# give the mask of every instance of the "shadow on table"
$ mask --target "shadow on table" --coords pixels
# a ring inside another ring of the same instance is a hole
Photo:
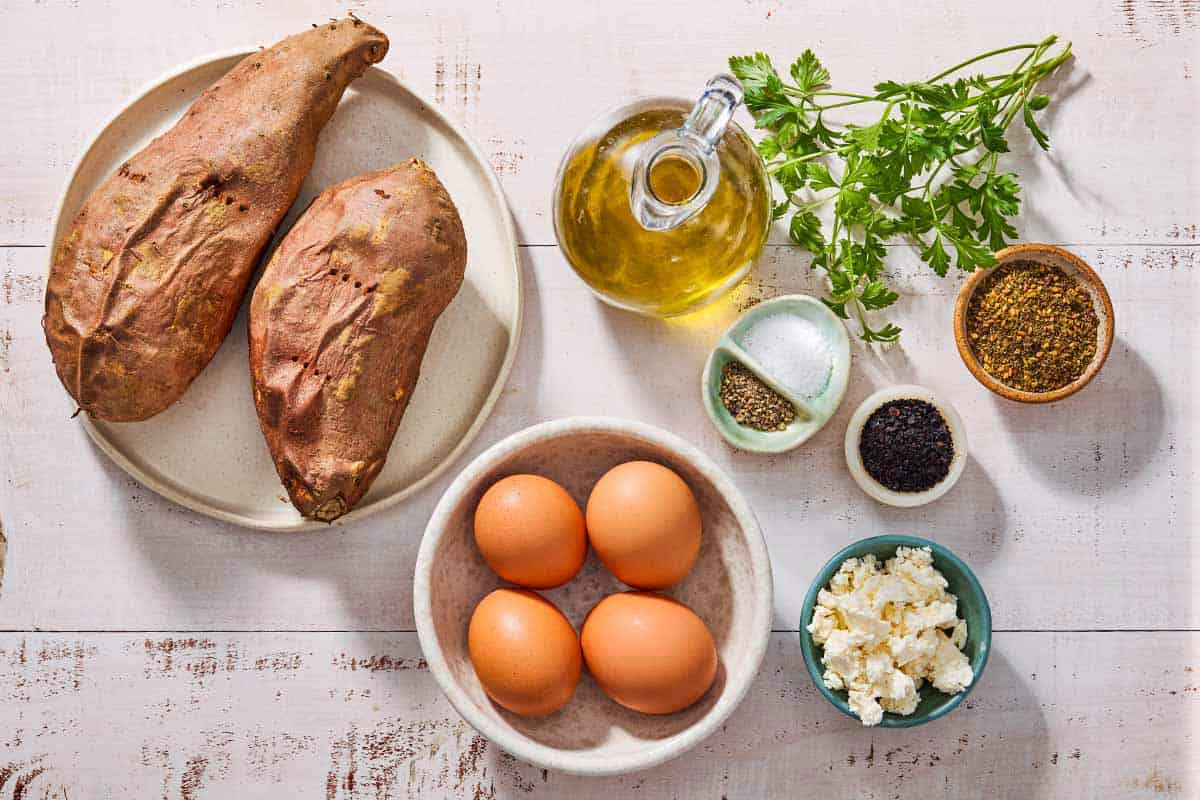
[[[851,334],[851,350],[855,365],[859,367],[861,372],[860,379],[865,378],[866,389],[862,399],[877,390],[890,385],[920,383],[917,373],[902,341],[891,345],[881,346],[864,342],[857,335]]]
[[[1105,366],[1091,383],[1075,395],[1051,404],[1039,405],[1015,403],[994,396],[993,401],[1001,423],[1020,446],[1017,450],[1042,479],[1075,494],[1104,497],[1124,490],[1143,472],[1159,452],[1165,426],[1165,404],[1162,390],[1155,375],[1139,354],[1122,339],[1117,337]]]
[[[867,500],[862,505],[852,540],[885,533],[909,534],[934,540],[948,547],[970,564],[984,564],[996,558],[1005,543],[1008,524],[1005,506],[994,481],[980,461],[968,451],[966,464],[957,484],[943,497],[929,504],[913,508],[898,508]],[[829,424],[839,438],[843,436],[853,411],[867,396],[883,386],[918,383],[922,380],[902,343],[880,348],[855,340],[851,350],[859,375],[851,377],[851,385],[841,408]],[[848,473],[840,473],[835,479],[844,483],[851,495],[861,495]]]
[[[683,732],[703,718],[716,703],[724,692],[727,676],[724,663],[719,661],[717,674],[709,691],[694,705],[677,713],[661,715],[643,714],[615,703],[605,695],[591,675],[585,672],[570,703],[562,711],[545,718],[524,718],[501,710],[501,716],[520,734],[549,747],[570,751],[597,748],[616,735],[644,742],[649,746]]]
[[[787,633],[775,635],[760,673],[743,703],[717,732],[684,755],[657,768],[624,776],[591,779],[541,770],[488,747],[500,795],[524,786],[538,797],[603,796],[623,797],[642,787],[655,796],[676,795],[685,786],[690,797],[791,797],[803,786],[803,796],[843,797],[851,785],[855,796],[917,797],[940,796],[996,796],[1051,797],[1049,783],[1043,777],[1054,761],[1045,714],[1028,684],[1032,676],[1020,674],[1002,653],[995,651],[975,690],[958,709],[943,718],[912,729],[865,729],[858,721],[840,713],[819,694],[804,671],[798,644]]]
[[[1096,220],[1125,209],[1087,185],[1089,174],[1086,170],[1068,171],[1064,168],[1060,140],[1056,138],[1058,117],[1062,109],[1070,103],[1075,95],[1094,83],[1092,74],[1073,57],[1059,67],[1055,73],[1039,85],[1038,93],[1048,95],[1053,100],[1046,109],[1035,114],[1038,124],[1050,137],[1051,150],[1041,151],[1019,119],[1010,131],[1010,142],[1016,145],[1021,138],[1029,143],[1017,146],[1022,157],[1015,170],[1021,174],[1023,183],[1032,186],[1046,180],[1055,186],[1061,186],[1081,208],[1086,209]],[[1071,233],[1063,228],[1064,214],[1045,213],[1047,206],[1037,203],[1035,194],[1024,199],[1017,228],[1040,231],[1044,241],[1070,241]],[[1041,173],[1052,173],[1052,178],[1043,178]]]
[[[980,462],[972,455],[968,455],[963,473],[955,487],[943,497],[927,505],[909,509],[892,507],[873,502],[862,513],[862,535],[857,538],[886,533],[900,533],[931,539],[949,548],[970,564],[984,564],[996,558],[1004,545],[1007,531],[1007,514],[996,486]]]
[[[543,345],[536,285],[527,253],[523,248],[521,258],[526,303],[523,334],[510,382],[480,435],[436,480],[392,509],[351,524],[298,533],[274,533],[251,530],[213,520],[161,499],[135,483],[106,458],[97,458],[111,483],[113,495],[127,497],[125,517],[131,543],[159,573],[175,607],[189,612],[172,624],[188,628],[321,629],[413,631],[412,590],[415,563],[424,527],[443,491],[470,459],[510,431],[509,419],[523,426],[536,409]],[[515,402],[520,404],[519,413],[500,413]]]
[[[274,533],[247,529],[212,520],[153,496],[149,490],[136,486],[114,464],[103,467],[113,483],[113,493],[130,496],[125,515],[126,536],[133,552],[138,552],[157,574],[165,600],[175,611],[164,627],[182,630],[261,630],[330,629],[395,630],[412,628],[411,584],[420,530],[409,536],[400,535],[385,514],[350,526],[295,533]],[[409,499],[426,519],[436,501],[440,481]],[[335,593],[318,587],[336,585]]]

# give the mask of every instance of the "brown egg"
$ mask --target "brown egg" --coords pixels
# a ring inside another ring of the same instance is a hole
[[[584,517],[578,505],[561,485],[538,475],[520,474],[504,478],[492,485],[482,497],[475,511],[474,528],[476,543],[486,562],[504,580],[523,586],[541,589],[559,586],[572,579],[582,566],[586,557],[587,545]]]
[[[500,588],[486,596],[475,608],[469,625],[468,646],[471,661],[484,690],[495,703],[512,712],[524,716],[544,716],[557,711],[571,698],[580,679],[582,664],[579,640],[569,621],[552,603],[534,592],[522,589]]]
[[[700,549],[701,523],[699,507],[690,488],[675,472],[661,465],[645,461],[631,461],[612,468],[597,482],[588,499],[586,517],[588,537],[597,555],[615,576],[630,586],[642,589],[666,588],[682,579],[694,565]]]
[[[684,604],[659,594],[646,592],[624,592],[608,596],[592,609],[582,626],[581,639],[584,657],[589,671],[608,696],[622,705],[648,714],[667,714],[684,709],[702,697],[713,683],[717,668],[717,654],[713,638],[704,622]]]

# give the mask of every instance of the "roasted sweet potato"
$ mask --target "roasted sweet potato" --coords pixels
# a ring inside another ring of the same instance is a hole
[[[259,421],[281,479],[294,505],[306,516],[330,522],[348,511],[362,498],[381,469],[418,379],[421,363],[434,324],[460,288],[466,266],[466,242],[459,214],[442,184],[428,167],[416,159],[381,171],[357,176],[323,191],[289,231],[271,257],[251,300],[249,326],[251,374]]]
[[[231,326],[261,254],[297,194],[313,162],[319,133],[331,116],[348,84],[385,55],[389,41],[380,31],[354,18],[311,29],[247,57],[204,93],[177,124],[127,161],[90,196],[56,250],[48,282],[43,326],[60,380],[85,413],[111,422],[149,419],[177,400],[214,355]]]

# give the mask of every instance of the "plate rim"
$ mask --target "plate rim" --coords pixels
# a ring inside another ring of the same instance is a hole
[[[373,64],[368,69],[415,98],[434,119],[449,128],[465,145],[485,176],[489,188],[501,211],[503,229],[509,242],[516,290],[512,321],[505,354],[495,379],[474,420],[451,450],[426,473],[398,491],[369,504],[360,506],[329,523],[305,518],[274,521],[222,509],[176,489],[141,468],[95,426],[87,414],[80,415],[81,423],[91,442],[119,467],[142,485],[173,503],[218,521],[256,530],[285,533],[324,530],[345,526],[394,507],[435,480],[460,458],[477,437],[490,417],[511,375],[522,334],[525,300],[525,283],[515,222],[507,198],[495,172],[473,136],[426,97],[388,70]],[[71,166],[56,201],[46,262],[47,275],[51,268],[64,227],[64,207],[72,186],[92,152],[129,109],[148,95],[171,81],[218,61],[234,58],[244,58],[256,52],[257,48],[234,47],[206,54],[171,68],[138,88],[111,114],[87,141]]]

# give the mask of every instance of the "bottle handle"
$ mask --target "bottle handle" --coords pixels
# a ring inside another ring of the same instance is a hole
[[[705,207],[716,190],[720,177],[720,163],[716,149],[734,113],[743,100],[743,88],[736,78],[727,74],[718,74],[708,81],[704,92],[680,128],[660,133],[644,144],[632,174],[630,201],[634,217],[648,231],[666,231],[681,225]],[[657,196],[650,184],[650,174],[656,162],[665,157],[679,158],[691,165],[700,177],[700,186],[693,196],[680,203],[667,202]]]

